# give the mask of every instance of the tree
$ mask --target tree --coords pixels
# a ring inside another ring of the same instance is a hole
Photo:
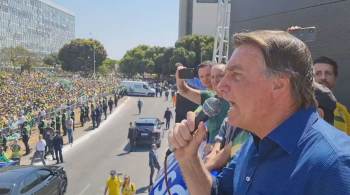
[[[99,41],[91,39],[75,39],[69,43],[64,45],[60,50],[58,54],[58,58],[62,63],[62,67],[64,70],[76,72],[74,71],[94,72],[94,52],[95,54],[95,70],[97,71],[102,62],[106,59],[107,55],[106,51],[103,46]]]
[[[43,63],[50,66],[54,66],[58,64],[62,64],[61,63],[58,58],[58,54],[57,53],[53,53],[49,55],[45,57],[44,56]]]
[[[147,72],[151,70],[149,67],[153,65],[153,62],[149,59],[146,58],[146,52],[150,47],[145,45],[141,45],[128,51],[127,52],[120,61],[119,67],[119,71],[131,77],[138,73],[142,75],[147,71]]]
[[[115,73],[116,71],[115,67],[118,62],[119,61],[115,60],[107,58],[107,59],[103,61],[102,65],[98,68],[98,72],[103,75],[105,76],[109,73]]]
[[[15,47],[5,48],[1,49],[1,55],[0,57],[2,62],[8,65],[13,66],[17,66],[26,67],[24,68],[28,70],[33,66],[38,65],[42,62],[41,61],[39,57],[36,53],[30,51],[22,47],[19,46]]]
[[[171,47],[167,48],[154,46],[154,47],[143,45],[138,46],[126,52],[126,53],[120,61],[119,71],[131,77],[138,73],[142,75],[146,72],[149,73],[155,73],[159,76],[162,75],[167,76],[171,74],[174,74],[176,69],[175,65],[178,61],[189,67],[196,67],[202,61],[213,59],[212,58],[214,39],[213,37],[196,35],[190,35],[192,36],[187,36],[180,40],[176,42],[175,47]]]
[[[194,64],[187,64],[190,66],[194,66],[199,64],[203,61],[210,60],[212,60],[212,56],[214,43],[214,38],[210,36],[200,35],[188,35],[190,36],[186,36],[179,40],[175,43],[175,48],[179,48],[181,47],[189,51],[191,51],[195,53],[195,57]]]
[[[174,49],[173,55],[170,59],[170,64],[171,64],[175,65],[178,61],[179,62],[189,67],[195,68],[196,66],[195,62],[196,58],[196,53],[192,51],[189,51],[182,47],[179,47]]]

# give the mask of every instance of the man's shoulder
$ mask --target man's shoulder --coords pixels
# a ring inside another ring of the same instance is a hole
[[[312,125],[310,131],[306,132],[306,135],[302,141],[303,147],[313,153],[309,156],[316,158],[318,163],[319,162],[323,164],[328,161],[330,165],[339,159],[348,158],[346,159],[350,160],[350,137],[343,132],[327,123],[325,120],[319,119]]]

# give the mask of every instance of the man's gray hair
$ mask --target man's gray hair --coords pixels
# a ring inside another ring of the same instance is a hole
[[[313,80],[313,62],[310,51],[304,42],[284,31],[260,30],[262,31],[256,31],[245,33],[239,33],[234,35],[234,43],[235,47],[245,44],[250,44],[255,46],[260,49],[264,57],[267,68],[267,75],[288,75],[292,86],[293,93],[292,93],[297,104],[302,107],[316,106],[316,103],[314,95]]]

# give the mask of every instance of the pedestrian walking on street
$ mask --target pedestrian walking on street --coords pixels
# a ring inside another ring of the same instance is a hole
[[[165,100],[168,101],[169,94],[169,90],[167,89],[165,89]]]
[[[36,151],[33,156],[32,159],[31,164],[32,166],[36,158],[40,158],[40,159],[43,164],[43,165],[47,165],[46,164],[44,157],[45,149],[46,145],[46,141],[44,140],[42,135],[39,135],[39,140],[36,145]]]
[[[54,132],[55,132],[53,128],[49,127],[45,128],[44,134],[44,138],[46,142],[45,152],[44,159],[46,159],[46,156],[49,154],[51,154],[53,160],[55,160],[55,158],[53,148],[53,144]],[[65,123],[63,123],[63,126],[65,126]]]
[[[120,178],[116,176],[116,172],[115,170],[111,170],[110,172],[110,176],[107,181],[106,183],[105,192],[104,190],[104,195],[107,195],[107,191],[109,195],[120,195],[121,187],[122,182]]]
[[[107,100],[105,99],[103,99],[103,105],[102,103],[103,111],[103,112],[105,116],[105,121],[107,118],[107,111],[108,107]]]
[[[143,102],[140,98],[137,103],[137,107],[138,107],[139,114],[141,114],[142,109],[143,105]]]
[[[153,184],[153,179],[155,168],[159,171],[160,167],[160,165],[158,159],[157,152],[157,148],[156,144],[152,144],[152,147],[150,151],[149,152],[149,159],[150,175],[150,182],[149,187],[151,188]]]
[[[89,106],[87,103],[84,107],[84,111],[85,117],[84,115],[85,121],[90,121],[89,114],[90,113],[89,110]]]
[[[53,145],[55,152],[55,154],[57,162],[56,164],[63,163],[62,149],[63,147],[63,139],[61,135],[60,135],[58,131],[56,131],[55,137],[53,139]]]
[[[170,125],[170,121],[173,117],[172,113],[169,108],[168,106],[164,114],[164,118],[166,121],[166,129],[169,129]]]
[[[96,125],[97,125],[96,127],[98,128],[101,122],[102,116],[103,111],[101,101],[97,106],[95,110],[96,112]]]
[[[96,128],[97,116],[96,109],[95,109],[93,104],[91,104],[91,116],[93,127],[94,130]]]
[[[130,176],[125,175],[124,178],[124,179],[121,191],[122,191],[122,195],[135,195],[136,191],[136,187],[134,183],[131,182]]]
[[[63,136],[64,136],[68,133],[67,132],[65,124],[66,118],[66,113],[67,112],[63,111],[61,119],[63,132]]]
[[[114,104],[116,108],[118,106],[119,96],[116,92],[114,95]]]
[[[25,155],[28,155],[30,152],[30,148],[28,143],[30,135],[29,127],[27,127],[27,122],[25,121],[21,126],[21,133],[22,141],[25,146],[25,151],[26,149]]]
[[[74,119],[70,118],[68,120],[67,118],[66,125],[68,136],[69,145],[70,143],[72,147],[73,141],[73,120]]]
[[[56,130],[60,132],[61,134],[61,123],[60,112],[58,112],[58,114],[56,116]]]
[[[44,133],[44,129],[45,131],[46,126],[44,118],[41,118],[41,119],[38,126],[39,132],[42,136]]]
[[[81,127],[83,127],[85,122],[85,110],[83,106],[80,108],[80,117]]]
[[[70,118],[72,118],[73,122],[73,128],[72,128],[74,132],[75,128],[75,124],[74,126],[75,122],[75,116],[74,107],[71,112]]]
[[[112,98],[110,97],[108,101],[108,105],[110,113],[111,115],[113,108],[113,103],[114,105]]]

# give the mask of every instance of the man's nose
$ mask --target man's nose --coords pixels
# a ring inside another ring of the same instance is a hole
[[[326,75],[323,71],[320,76],[321,77],[321,81],[322,80],[326,79]]]

